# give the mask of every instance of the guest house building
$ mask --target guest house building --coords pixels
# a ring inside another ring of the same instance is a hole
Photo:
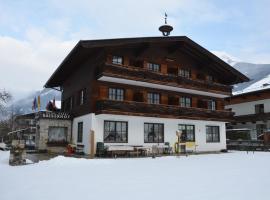
[[[233,113],[224,109],[224,98],[231,96],[233,84],[247,81],[248,78],[214,55],[184,35],[174,37],[155,37],[91,40],[80,40],[48,80],[45,87],[50,88],[60,87],[62,94],[62,111],[70,113],[72,117],[72,142],[83,147],[85,153],[89,154],[94,149],[97,142],[102,142],[106,145],[123,145],[144,146],[161,145],[166,142],[173,146],[177,140],[176,131],[181,130],[184,135],[184,141],[193,142],[197,151],[219,151],[226,148],[225,123],[232,120]],[[93,132],[94,137],[90,136]]]
[[[246,139],[253,139],[251,140],[263,139],[263,134],[269,131],[270,125],[270,91],[269,87],[265,88],[259,88],[259,89],[237,94],[233,96],[226,99],[227,105],[225,107],[235,113],[233,120],[227,127],[227,131],[228,137],[231,137],[231,139],[240,139],[236,137],[246,137]]]

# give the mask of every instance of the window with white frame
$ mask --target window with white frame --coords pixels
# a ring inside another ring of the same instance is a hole
[[[191,98],[189,97],[180,97],[179,102],[180,100],[180,106],[183,107],[191,107]]]
[[[207,108],[210,110],[216,110],[216,101],[212,100],[208,100],[207,103]]]
[[[147,63],[147,68],[152,71],[159,72],[160,72],[160,65],[155,63]]]
[[[187,69],[184,69],[180,68],[179,71],[178,75],[182,77],[189,78],[191,78],[191,70]]]
[[[112,100],[123,101],[124,99],[124,90],[119,88],[109,88],[109,99]]]
[[[113,56],[112,59],[112,63],[118,65],[122,65],[123,63],[123,57],[121,56]]]
[[[147,94],[147,99],[149,104],[160,104],[160,94],[158,93],[151,93],[151,92]]]

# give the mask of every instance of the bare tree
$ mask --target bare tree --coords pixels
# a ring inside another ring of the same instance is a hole
[[[12,97],[10,93],[4,90],[2,91],[0,91],[0,112],[4,112],[3,111],[5,107],[8,102],[9,101],[10,101]]]

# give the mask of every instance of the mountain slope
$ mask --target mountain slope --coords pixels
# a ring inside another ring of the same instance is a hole
[[[34,98],[36,97],[37,98],[40,94],[41,104],[41,110],[45,110],[46,108],[47,103],[51,100],[55,98],[56,101],[61,101],[61,92],[58,91],[53,89],[46,88],[42,90],[35,92],[31,94],[25,98],[19,100],[13,103],[12,108],[14,113],[17,114],[24,114],[32,112],[32,107]]]
[[[269,87],[270,89],[270,64],[255,64],[251,63],[243,62],[236,58],[224,52],[218,52],[214,51],[213,53],[226,62],[245,75],[250,78],[250,81],[234,85],[233,93],[236,94],[243,93],[251,91],[265,89]]]
[[[250,78],[250,81],[248,82],[243,83],[235,85],[234,90],[235,93],[240,93],[263,89],[268,88],[270,83],[270,64],[256,64],[240,62],[234,65],[234,69],[235,68]]]

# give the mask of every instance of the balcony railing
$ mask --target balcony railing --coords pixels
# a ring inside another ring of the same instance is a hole
[[[146,69],[136,67],[128,66],[118,66],[110,64],[105,64],[105,65],[98,74],[99,77],[104,76],[111,76],[119,78],[124,78],[136,80],[140,81],[151,82],[151,81],[156,83],[165,84],[173,86],[199,90],[201,89],[207,91],[217,91],[218,93],[231,94],[232,88],[231,86],[221,84],[213,82],[202,81],[198,80],[194,80],[183,77],[152,72]]]
[[[198,119],[204,119],[220,121],[231,121],[233,118],[233,112],[222,110],[215,110],[215,111],[199,108],[186,108],[178,106],[174,106],[161,104],[149,104],[140,102],[128,101],[124,101],[102,100],[98,100],[96,108],[97,113],[108,113],[138,115],[144,116],[159,117],[179,118]]]

